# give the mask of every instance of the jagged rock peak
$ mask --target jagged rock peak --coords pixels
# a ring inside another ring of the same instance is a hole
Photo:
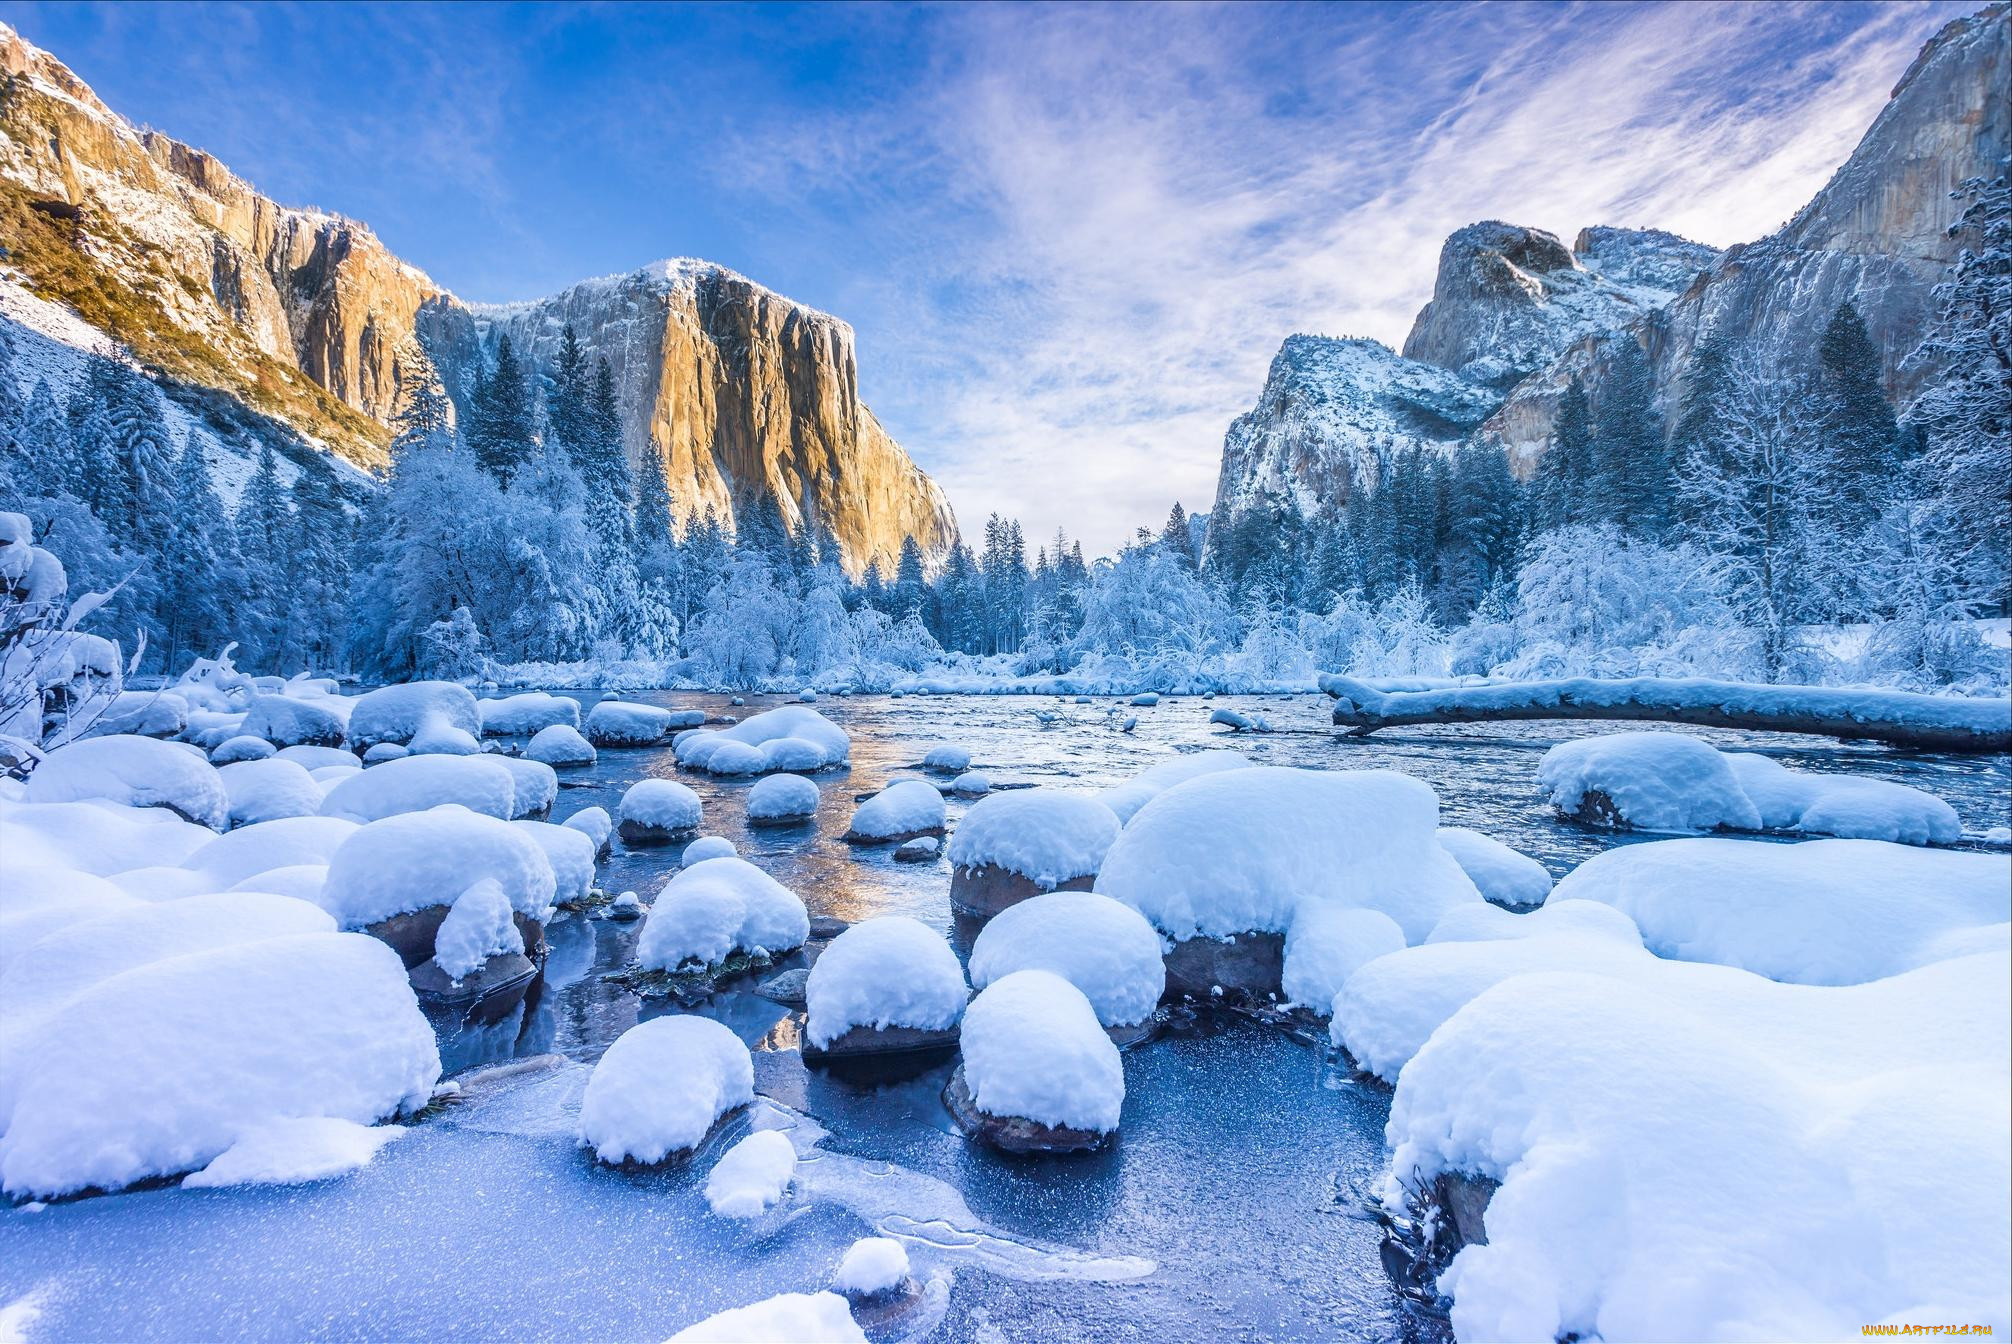
[[[1722,255],[1720,249],[1691,241],[1664,230],[1595,226],[1580,229],[1572,249],[1582,266],[1603,278],[1637,293],[1638,299],[1657,307],[1683,292]]]

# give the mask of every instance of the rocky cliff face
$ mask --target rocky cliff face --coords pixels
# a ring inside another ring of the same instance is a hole
[[[365,225],[322,212],[284,207],[261,195],[209,154],[125,122],[59,61],[0,24],[0,240],[28,290],[72,309],[170,378],[222,391],[365,467],[383,466],[389,426],[407,384],[441,374],[451,388],[462,381],[476,350],[504,332],[548,358],[566,321],[615,367],[631,455],[662,454],[681,510],[731,509],[773,492],[791,524],[823,522],[840,539],[855,573],[876,557],[890,568],[908,535],[933,559],[949,549],[956,525],[941,492],[859,403],[852,329],[713,265],[678,262],[584,285],[542,302],[499,309],[470,307],[390,252]]]

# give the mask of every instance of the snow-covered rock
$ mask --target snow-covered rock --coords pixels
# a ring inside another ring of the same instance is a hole
[[[418,755],[374,765],[337,783],[322,802],[322,815],[363,823],[452,803],[502,820],[517,815],[514,774],[497,759],[479,756]]]
[[[787,705],[752,716],[723,730],[695,733],[680,739],[675,751],[680,764],[714,773],[757,773],[772,769],[806,770],[839,765],[849,760],[850,742],[846,732],[817,711],[804,705]],[[757,769],[745,768],[753,759],[744,752],[731,749],[733,744],[758,750],[765,744],[783,738],[796,738],[817,748],[822,763],[816,767],[805,763],[798,748],[789,749],[797,765],[771,765],[769,756],[762,755]],[[717,765],[714,761],[715,753],[726,753]]]
[[[273,744],[259,737],[241,734],[226,740],[209,753],[210,764],[220,767],[235,763],[268,759],[277,754]]]
[[[883,915],[857,922],[831,941],[811,969],[806,989],[806,1042],[815,1049],[830,1049],[854,1029],[882,1030],[898,1028],[937,1034],[956,1028],[968,997],[964,974],[954,952],[939,934],[907,916]]]
[[[801,899],[756,866],[736,857],[719,857],[683,869],[659,890],[637,943],[637,961],[646,969],[675,971],[718,966],[738,951],[756,957],[777,955],[802,945],[809,936],[809,917]]]
[[[116,1189],[148,1176],[179,1173],[206,1165],[259,1127],[281,1119],[326,1116],[365,1124],[425,1104],[440,1069],[433,1033],[418,1010],[398,957],[375,940],[343,933],[312,933],[228,946],[161,960],[100,980],[30,1027],[19,1049],[13,1112],[0,1143],[0,1186],[15,1197],[45,1198],[92,1188]]]
[[[557,879],[541,845],[520,827],[454,804],[422,812],[404,813],[360,826],[331,855],[321,902],[346,930],[360,928],[409,912],[448,905],[475,883],[487,879],[495,881],[514,912],[539,922],[555,897]]]
[[[752,1062],[748,1049],[732,1031],[710,1018],[675,1015],[649,1019],[628,1030],[607,1049],[589,1078],[580,1105],[577,1136],[602,1162],[654,1164],[696,1148],[720,1118],[753,1100]]]
[[[918,779],[902,779],[892,783],[857,808],[845,837],[850,843],[877,844],[901,841],[920,835],[940,833],[947,822],[944,798],[933,785]]]
[[[171,691],[119,691],[105,702],[83,735],[89,737],[130,734],[159,738],[172,738],[184,732],[188,725],[190,710],[185,699]]]
[[[152,738],[133,735],[114,735],[74,742],[48,753],[28,778],[25,799],[34,804],[102,799],[134,808],[162,807],[191,822],[221,832],[229,823],[229,800],[218,773],[201,755]]]
[[[359,759],[364,766],[378,765],[386,762],[398,760],[413,754],[404,744],[393,742],[381,742],[366,748]],[[434,754],[474,754],[467,752]]]
[[[523,938],[514,921],[510,897],[495,879],[486,877],[476,880],[454,898],[435,933],[432,959],[449,979],[458,982],[484,966],[492,956],[524,951]]]
[[[281,748],[301,746],[339,747],[346,737],[354,702],[338,696],[303,698],[290,695],[259,695],[251,701],[241,725],[242,732],[268,741]]]
[[[536,760],[505,756],[492,756],[492,760],[512,776],[513,796],[512,819],[537,819],[546,815],[556,800],[558,788],[557,776],[552,766]]]
[[[278,1119],[246,1130],[233,1144],[204,1167],[184,1179],[182,1188],[213,1188],[244,1185],[293,1185],[336,1178],[366,1167],[384,1146],[405,1134],[406,1127],[393,1124],[366,1126],[345,1119],[317,1116]]]
[[[273,869],[311,864],[325,865],[340,845],[358,830],[357,824],[343,819],[319,817],[279,818],[242,827],[215,838],[184,858],[183,865],[212,881],[214,890],[223,890]]]
[[[709,859],[725,857],[737,857],[737,850],[731,841],[721,836],[703,836],[686,846],[679,856],[680,867],[687,868]]]
[[[711,749],[704,752],[704,769],[713,774],[732,777],[763,774],[768,768],[768,758],[763,747],[727,740],[712,745]]]
[[[805,738],[789,736],[770,739],[759,745],[762,772],[785,771],[816,771],[831,763],[826,747]]]
[[[322,890],[326,882],[327,867],[322,864],[300,864],[271,869],[248,878],[230,887],[231,892],[245,891],[289,897],[320,906]]]
[[[722,1311],[674,1334],[666,1344],[761,1344],[768,1341],[789,1341],[793,1344],[866,1344],[867,1338],[853,1317],[846,1299],[835,1292],[822,1291],[810,1294],[784,1293],[744,1307]]]
[[[620,834],[629,843],[664,843],[694,833],[702,822],[703,802],[694,790],[675,781],[652,778],[639,781],[625,791],[618,808]]]
[[[295,762],[311,772],[322,768],[333,767],[356,768],[360,763],[359,757],[354,753],[340,748],[314,745],[283,746],[277,754],[277,758]]]
[[[1075,986],[1088,1000],[1104,1027],[1131,1026],[1146,1020],[1157,1007],[1166,982],[1158,933],[1136,911],[1107,897],[1084,892],[1055,892],[1032,897],[999,913],[979,932],[970,952],[970,977],[978,991],[1019,970],[1036,969],[1052,972]]]
[[[477,736],[456,725],[435,717],[427,721],[404,745],[405,753],[412,755],[440,755],[469,756],[481,753],[482,745]],[[380,743],[368,750],[375,751],[388,747],[397,747],[397,743]],[[366,751],[366,764],[370,754]]]
[[[956,910],[987,918],[1019,901],[1051,890],[1087,888],[1121,830],[1117,816],[1094,795],[1072,790],[1041,788],[990,794],[971,806],[951,839],[946,854],[953,866],[951,901]]]
[[[1138,810],[1169,787],[1204,774],[1247,767],[1252,763],[1240,753],[1226,750],[1213,750],[1180,755],[1144,770],[1125,782],[1102,791],[1099,797],[1118,817],[1121,823],[1128,823]]]
[[[582,829],[536,820],[519,820],[510,823],[531,837],[543,851],[555,875],[555,900],[560,903],[583,901],[592,891],[598,854],[597,841]]]
[[[1963,836],[1959,816],[1945,801],[1921,790],[1886,781],[1791,770],[1766,756],[1750,753],[1721,753],[1743,790],[1754,804],[1763,829],[1912,844],[1956,844]]]
[[[181,862],[188,854],[217,838],[215,830],[186,821],[168,808],[135,808],[97,799],[74,803],[26,803],[0,799],[0,859],[15,863],[49,865],[104,876],[140,867]]]
[[[1438,843],[1454,857],[1488,902],[1510,909],[1523,909],[1541,905],[1554,885],[1549,872],[1539,862],[1492,838],[1465,827],[1440,827],[1437,832]]]
[[[756,1218],[781,1201],[794,1175],[798,1157],[787,1132],[766,1129],[745,1136],[725,1152],[709,1174],[704,1193],[710,1210],[718,1216],[737,1219]]]
[[[900,1288],[910,1278],[910,1259],[902,1242],[890,1237],[878,1236],[860,1239],[852,1244],[841,1259],[833,1277],[832,1289],[850,1298],[873,1298],[889,1294]]]
[[[218,774],[227,794],[231,827],[242,827],[279,819],[318,815],[324,800],[322,790],[308,772],[295,762],[276,758],[243,760],[220,768]]]
[[[406,743],[429,726],[451,727],[473,736],[480,736],[481,720],[474,695],[462,684],[441,681],[420,681],[382,687],[358,696],[348,718],[348,741],[359,752],[382,742]]]
[[[747,820],[752,824],[796,822],[815,815],[819,801],[818,788],[814,782],[800,775],[781,773],[767,776],[756,783],[748,792],[746,803]]]
[[[671,731],[674,717],[670,711],[655,706],[604,699],[589,710],[585,722],[585,735],[594,746],[605,748],[637,747],[658,743]]]
[[[968,747],[954,744],[940,744],[929,749],[925,754],[922,763],[924,769],[954,775],[963,773],[970,768],[972,753]]]
[[[597,758],[597,752],[591,743],[573,726],[556,722],[540,729],[531,738],[525,749],[528,759],[556,767],[593,765]]]
[[[1050,1133],[1033,1135],[1029,1146],[1075,1148],[1117,1131],[1125,1090],[1122,1060],[1087,998],[1071,983],[1048,971],[1030,969],[1007,974],[978,993],[965,1011],[960,1040],[962,1056],[961,1078],[978,1113],[999,1120],[1021,1120]],[[997,1132],[981,1135],[995,1142],[1008,1137]]]
[[[1760,830],[1761,818],[1722,754],[1698,738],[1674,732],[1625,732],[1577,739],[1549,749],[1539,765],[1538,782],[1559,814],[1595,824],[1666,833],[1696,833],[1719,829]]]
[[[1405,947],[1404,931],[1389,916],[1378,910],[1336,905],[1318,904],[1307,907],[1293,920],[1284,943],[1280,985],[1284,998],[1322,1016],[1331,1012],[1337,995],[1357,969],[1383,955]]]
[[[610,850],[614,829],[614,821],[605,808],[590,806],[579,810],[566,818],[562,824],[587,836],[594,842],[596,857],[605,857]]]
[[[952,793],[960,797],[973,798],[982,796],[991,792],[993,786],[988,775],[978,771],[967,771],[955,777],[950,786]]]
[[[488,736],[508,736],[531,735],[553,726],[564,726],[578,731],[581,722],[578,702],[570,698],[541,692],[529,692],[501,698],[480,700],[477,705],[482,734]]]
[[[1928,850],[1876,841],[1820,840],[1792,844],[1700,837],[1626,846],[1593,857],[1557,884],[1550,903],[1587,899],[1610,905],[1635,921],[1648,948],[1659,956],[1737,966],[1775,980],[1818,985],[1854,984],[1890,976],[1936,961],[2004,943],[2003,925],[2012,920],[2012,865],[2005,856]]]

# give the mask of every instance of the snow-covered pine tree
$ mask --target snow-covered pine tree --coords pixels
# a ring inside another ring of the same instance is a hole
[[[506,488],[517,470],[530,461],[536,450],[533,420],[533,405],[525,372],[507,334],[499,338],[495,365],[482,380],[471,405],[465,437],[477,463]]]
[[[1561,397],[1550,443],[1539,462],[1537,473],[1537,522],[1540,529],[1549,529],[1595,518],[1593,440],[1589,402],[1582,383],[1574,376]]]
[[[174,501],[157,536],[158,603],[151,623],[168,670],[179,668],[187,655],[214,650],[235,637],[240,614],[227,595],[237,590],[239,575],[230,525],[215,490],[207,460],[195,436],[191,435],[179,455],[172,483],[164,483],[164,495]]]
[[[293,646],[292,618],[294,613],[291,554],[300,542],[286,492],[279,480],[275,457],[269,445],[255,445],[257,465],[240,497],[233,519],[242,576],[242,596],[233,606],[238,615],[239,637],[245,646],[242,664],[279,671],[298,656]]]
[[[1674,473],[1670,456],[1665,450],[1660,418],[1654,410],[1652,373],[1645,354],[1631,334],[1615,340],[1612,371],[1602,385],[1593,425],[1593,477],[1592,500],[1594,515],[1652,539],[1664,535],[1670,520]]]
[[[290,600],[291,657],[298,660],[299,670],[342,670],[348,605],[351,599],[351,521],[341,498],[335,474],[318,453],[303,459],[290,492],[293,518],[292,544],[285,553],[287,590]]]

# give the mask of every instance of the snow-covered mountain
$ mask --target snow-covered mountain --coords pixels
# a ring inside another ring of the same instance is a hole
[[[451,390],[464,386],[475,349],[508,329],[548,355],[563,321],[575,321],[586,344],[615,364],[631,458],[653,451],[666,461],[677,507],[686,514],[777,496],[786,519],[822,521],[840,540],[855,572],[875,558],[891,569],[905,537],[914,536],[927,556],[941,556],[955,538],[955,521],[940,491],[860,404],[851,328],[723,269],[700,262],[667,263],[506,310],[470,307],[390,251],[364,224],[322,211],[282,206],[259,193],[212,156],[121,118],[59,60],[0,23],[0,234],[6,279],[31,296],[74,312],[79,329],[117,340],[168,387],[224,394],[180,398],[245,423],[264,416],[360,467],[381,468],[402,389],[440,374]],[[221,432],[217,440],[236,452],[239,436]]]
[[[1415,322],[1400,358],[1372,342],[1349,342],[1350,356],[1313,359],[1300,335],[1287,339],[1255,409],[1234,421],[1225,439],[1217,503],[1235,508],[1267,489],[1289,494],[1307,507],[1344,498],[1351,485],[1365,483],[1362,446],[1392,432],[1384,407],[1397,369],[1406,387],[1425,386],[1420,366],[1445,378],[1432,386],[1435,401],[1486,407],[1457,433],[1414,437],[1449,447],[1467,437],[1505,449],[1516,472],[1527,476],[1550,442],[1558,398],[1573,377],[1583,379],[1596,403],[1620,343],[1633,341],[1648,357],[1661,404],[1675,404],[1694,350],[1708,338],[1749,349],[1776,366],[1792,367],[1812,358],[1823,329],[1840,302],[1855,304],[1880,350],[1889,393],[1903,410],[1936,375],[1932,364],[1909,361],[1933,308],[1933,290],[1968,240],[1950,231],[1962,207],[1950,195],[1965,179],[2003,175],[2012,149],[2012,7],[2002,2],[1949,24],[1926,44],[1853,154],[1811,202],[1776,235],[1722,252],[1659,231],[1599,227],[1582,230],[1571,249],[1545,231],[1490,220],[1455,231],[1443,247],[1434,292]]]

